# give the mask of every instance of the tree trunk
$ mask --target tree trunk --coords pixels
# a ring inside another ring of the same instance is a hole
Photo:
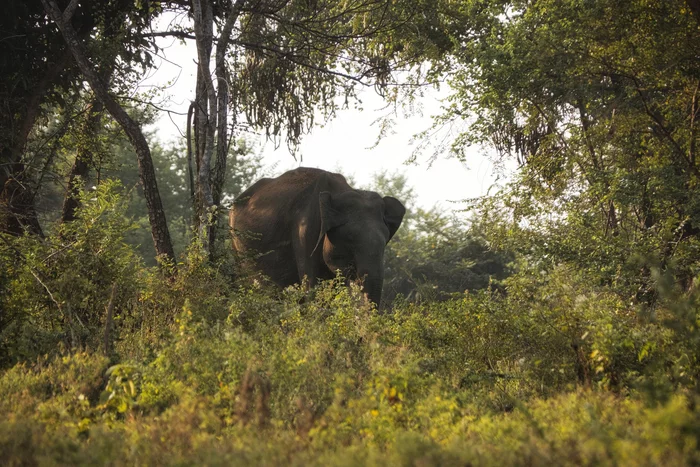
[[[76,210],[80,207],[79,194],[87,179],[89,168],[88,162],[89,156],[80,150],[77,154],[69,175],[68,185],[62,208],[61,223],[71,222],[76,219]]]
[[[55,21],[65,40],[68,47],[83,75],[94,92],[110,114],[120,125],[134,147],[137,154],[141,180],[144,190],[153,240],[157,254],[163,256],[174,264],[175,260],[174,252],[161,200],[159,195],[154,168],[148,144],[139,126],[109,93],[107,87],[101,80],[93,65],[89,61],[83,44],[79,41],[75,31],[70,23],[70,15],[64,16],[56,4],[55,0],[42,0],[42,4],[50,17]],[[66,11],[70,10],[72,5],[78,2],[73,0]]]
[[[218,117],[216,156],[212,189],[214,205],[220,204],[225,180],[229,143],[232,138],[228,134],[228,107],[230,83],[225,61],[225,55],[231,36],[233,28],[245,3],[245,0],[236,0],[228,16],[217,43],[215,69],[218,95],[217,100]]]
[[[209,237],[210,251],[213,251],[216,240],[218,220],[220,212],[220,205],[225,181],[229,144],[232,138],[228,134],[229,76],[226,68],[225,55],[233,28],[239,16],[245,0],[236,0],[227,18],[219,38],[216,49],[215,71],[217,84],[217,131],[216,158],[213,172],[212,191],[212,199],[215,209],[213,213],[212,226]]]
[[[7,180],[0,196],[0,231],[16,236],[20,236],[26,231],[31,234],[43,237],[43,233],[34,204],[34,195],[27,183],[29,181],[23,176],[25,172],[25,166],[20,162],[9,165],[12,169],[12,175]]]
[[[67,64],[70,55],[67,51],[54,63],[50,66],[28,99],[24,108],[20,109],[24,114],[18,131],[9,138],[8,143],[0,155],[0,231],[14,235],[22,235],[25,230],[32,234],[43,236],[34,205],[34,197],[32,192],[29,188],[29,180],[27,168],[22,160],[22,156],[30,133],[40,112],[41,103],[51,84]]]
[[[93,155],[88,147],[84,145],[78,149],[69,177],[68,186],[64,200],[62,211],[62,222],[70,222],[75,220],[75,214],[80,204],[79,197],[80,192],[86,181],[89,171],[89,162],[93,159]],[[95,135],[98,131],[101,120],[104,107],[101,101],[95,98],[92,102],[88,117],[84,123],[82,134],[87,137],[90,135]]]
[[[210,232],[210,223],[208,216],[213,203],[210,174],[211,160],[214,148],[214,140],[216,128],[216,93],[211,76],[210,65],[213,40],[213,7],[210,0],[192,0],[195,35],[198,58],[198,69],[195,101],[197,108],[195,123],[198,167],[197,180],[197,200],[198,234],[203,247],[209,252]]]
[[[99,132],[104,110],[104,106],[101,100],[93,96],[87,119],[83,123],[81,135],[89,140],[90,144],[82,144],[78,149],[74,164],[69,175],[69,180],[62,211],[62,222],[69,222],[74,220],[76,211],[80,205],[79,196],[81,190],[85,185],[89,173],[90,163],[94,162],[94,155],[90,146],[92,141]],[[104,61],[99,75],[107,89],[111,80],[114,67],[115,56],[111,53]],[[105,33],[106,35],[114,34],[114,22],[108,22]]]

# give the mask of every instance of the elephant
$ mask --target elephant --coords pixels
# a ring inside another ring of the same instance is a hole
[[[306,277],[308,287],[313,287],[320,280],[334,278],[339,269],[348,282],[359,280],[368,299],[379,307],[384,279],[384,252],[387,244],[401,225],[406,209],[400,201],[390,196],[381,197],[377,192],[353,189],[341,174],[333,173],[319,169],[302,167],[287,172],[275,178],[262,178],[235,199],[229,215],[229,224],[232,232],[234,249],[241,254],[255,254],[254,266],[281,288],[302,283]]]

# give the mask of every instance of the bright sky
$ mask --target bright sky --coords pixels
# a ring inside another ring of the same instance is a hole
[[[429,208],[437,204],[444,209],[457,209],[460,205],[449,202],[484,195],[494,182],[493,163],[477,148],[471,149],[465,164],[444,154],[430,165],[427,157],[433,153],[429,149],[415,164],[405,165],[415,148],[411,143],[412,136],[430,127],[434,115],[439,114],[441,104],[437,91],[429,91],[417,102],[422,109],[420,114],[407,117],[400,114],[396,116],[392,133],[383,138],[376,147],[372,148],[380,131],[379,126],[371,124],[385,113],[383,100],[371,88],[362,92],[363,111],[352,109],[339,111],[336,118],[321,127],[314,128],[310,135],[305,136],[295,160],[284,143],[277,150],[272,143],[260,138],[265,164],[271,166],[276,165],[275,175],[299,166],[315,167],[331,171],[339,171],[352,177],[360,185],[368,184],[373,174],[385,170],[405,174],[422,207]],[[142,90],[172,82],[165,92],[165,100],[158,105],[181,115],[162,113],[157,124],[158,136],[164,142],[177,140],[184,131],[187,107],[194,98],[196,63],[196,51],[193,43],[182,45],[179,40],[159,39],[160,53],[160,67],[142,81]]]

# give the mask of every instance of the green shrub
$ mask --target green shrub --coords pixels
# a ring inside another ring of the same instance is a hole
[[[32,236],[16,237],[3,236],[0,251],[0,283],[5,284],[0,303],[3,313],[0,323],[0,368],[53,351],[61,344],[69,348],[78,349],[85,346],[96,347],[103,333],[107,306],[110,301],[112,286],[116,284],[117,290],[115,312],[118,317],[126,311],[140,281],[141,261],[123,239],[124,233],[130,229],[130,222],[124,216],[125,206],[118,183],[106,181],[93,192],[85,193],[75,221],[60,225],[56,234],[42,240]]]

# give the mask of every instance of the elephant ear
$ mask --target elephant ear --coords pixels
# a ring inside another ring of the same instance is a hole
[[[311,254],[312,256],[322,243],[325,236],[328,231],[333,228],[341,225],[346,222],[345,216],[333,206],[333,199],[331,193],[327,191],[324,191],[319,193],[319,204],[321,224],[318,240]]]
[[[384,213],[384,220],[390,232],[388,242],[394,235],[400,226],[404,217],[406,210],[402,203],[395,198],[388,196],[383,198],[385,208]]]

